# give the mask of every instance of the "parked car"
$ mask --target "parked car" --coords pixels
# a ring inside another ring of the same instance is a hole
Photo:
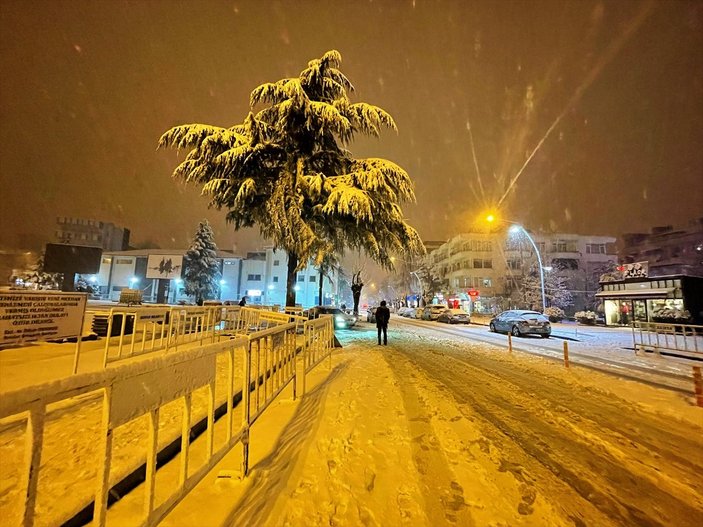
[[[548,338],[551,333],[551,326],[548,318],[542,314],[535,311],[523,310],[509,310],[501,313],[491,320],[489,326],[490,330],[494,332],[508,332],[517,337],[529,334],[535,334],[539,335],[543,338]]]
[[[469,314],[464,311],[460,309],[446,309],[438,316],[437,321],[440,322],[452,324],[470,324],[470,318]]]
[[[447,305],[433,304],[432,305],[426,306],[424,310],[422,318],[425,320],[437,320],[440,314],[444,312],[447,308]]]
[[[404,312],[402,316],[408,318],[415,318],[416,310],[416,308],[409,307],[405,312]]]
[[[397,311],[397,315],[401,316],[405,316],[405,313],[412,308],[405,306],[401,306]]]
[[[377,307],[369,307],[367,310],[367,322],[371,323],[375,323],[376,319],[375,315],[376,313]]]
[[[422,319],[423,317],[424,312],[425,308],[421,307],[419,307],[415,309],[414,318],[418,319]]]
[[[339,308],[330,306],[316,306],[308,310],[308,318],[313,319],[318,318],[322,315],[332,315],[334,319],[334,325],[336,329],[345,329],[353,327],[357,323],[357,318],[355,315],[346,313]]]

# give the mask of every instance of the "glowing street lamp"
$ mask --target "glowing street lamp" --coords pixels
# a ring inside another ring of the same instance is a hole
[[[526,229],[518,223],[507,220],[499,220],[512,226],[508,229],[510,233],[521,233],[525,235],[530,242],[535,251],[537,257],[539,269],[541,289],[542,305],[542,311],[544,312],[546,308],[546,300],[544,276],[544,270],[541,256],[538,248],[535,242]],[[489,214],[485,218],[488,223],[496,221],[495,215]]]

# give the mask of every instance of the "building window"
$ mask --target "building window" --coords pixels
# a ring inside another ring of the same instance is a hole
[[[492,268],[492,260],[488,259],[484,259],[483,262],[483,268],[490,269]]]
[[[492,280],[489,278],[483,278],[482,282],[484,287],[492,287]]]
[[[508,269],[515,270],[519,270],[521,267],[521,263],[520,259],[514,258],[510,258],[506,260],[506,262]]]
[[[566,258],[554,258],[552,261],[552,265],[560,269],[565,270],[578,270],[578,260],[574,259]]]
[[[479,259],[474,259],[473,262],[473,268],[478,269],[483,268],[483,260]]]
[[[273,276],[272,282],[273,281],[274,283],[278,283],[279,279],[279,277],[277,276]]]
[[[557,240],[552,242],[552,252],[576,252],[576,242],[568,240]]]
[[[260,281],[261,279],[261,275],[259,274],[248,274],[247,279],[250,281]]]
[[[311,275],[309,278],[309,282],[313,282],[312,283],[316,282],[316,277],[315,275]]]
[[[599,244],[593,243],[595,244],[586,244],[586,253],[589,254],[606,254],[606,245],[603,243]]]
[[[280,261],[278,260],[274,260],[273,262],[273,266],[278,266],[280,265]]]
[[[297,275],[297,281],[300,282],[304,282],[305,278],[305,276],[301,274]]]
[[[131,264],[133,263],[131,259],[127,258],[116,258],[115,263],[116,265],[127,264]]]

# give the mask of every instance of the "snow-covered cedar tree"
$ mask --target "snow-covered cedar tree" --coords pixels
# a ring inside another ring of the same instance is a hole
[[[204,300],[215,297],[218,291],[220,273],[217,258],[217,247],[214,241],[214,234],[207,220],[203,220],[199,225],[192,244],[184,257],[184,289],[186,294],[194,297],[197,304],[201,306]]]
[[[296,272],[306,266],[310,259],[318,266],[325,254],[343,255],[345,248],[364,250],[368,256],[386,268],[393,268],[390,254],[424,254],[424,248],[416,231],[404,219],[400,203],[415,201],[412,181],[400,166],[381,158],[354,158],[346,147],[358,134],[379,137],[382,128],[397,129],[392,117],[381,108],[362,102],[352,103],[349,96],[354,86],[340,70],[341,54],[333,50],[314,60],[298,76],[260,85],[250,93],[250,112],[243,123],[226,128],[202,124],[189,124],[172,128],[160,137],[159,146],[188,150],[185,160],[174,171],[173,177],[201,186],[202,193],[210,197],[210,206],[226,210],[226,218],[237,229],[258,225],[261,235],[288,253],[287,305],[294,305]]]

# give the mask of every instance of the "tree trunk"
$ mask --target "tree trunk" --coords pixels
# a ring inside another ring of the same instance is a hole
[[[323,287],[324,275],[320,271],[319,276],[319,294],[318,292],[319,305],[324,305],[323,296],[322,298],[323,292]]]
[[[353,313],[358,316],[359,312],[359,304],[361,292],[363,286],[359,284],[355,284],[351,286],[353,297],[354,304]]]
[[[286,296],[286,307],[295,307],[296,292],[295,289],[297,277],[296,269],[298,264],[298,258],[296,254],[288,253],[287,275]]]

